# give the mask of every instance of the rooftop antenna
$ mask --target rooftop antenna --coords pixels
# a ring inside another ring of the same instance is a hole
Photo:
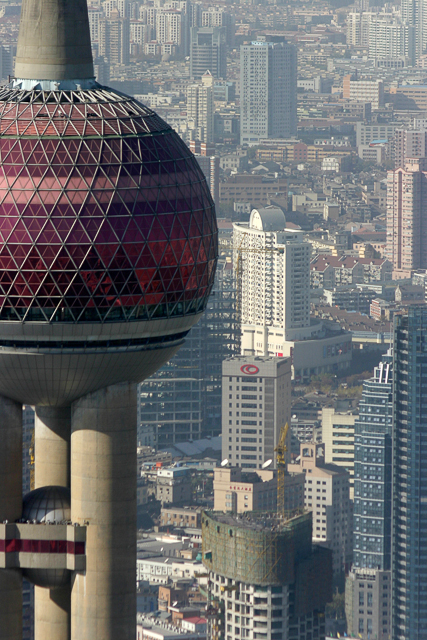
[[[225,467],[229,464],[229,460],[226,458],[224,459],[223,459],[220,465],[221,467]]]

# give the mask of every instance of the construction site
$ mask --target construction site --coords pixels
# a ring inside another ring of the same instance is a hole
[[[266,585],[288,584],[295,581],[295,561],[310,555],[312,546],[311,533],[311,511],[284,521],[274,513],[234,515],[221,513],[204,513],[202,519],[203,558],[205,566],[227,578],[253,584]]]
[[[326,603],[332,599],[332,566],[331,551],[325,548],[312,545],[312,521],[311,512],[298,513],[288,518],[276,513],[248,513],[240,515],[226,514],[222,512],[203,512],[202,519],[203,563],[209,576],[208,615],[210,622],[210,639],[225,637],[229,640],[245,637],[273,640],[284,638],[291,640],[322,640],[324,636],[324,612]]]

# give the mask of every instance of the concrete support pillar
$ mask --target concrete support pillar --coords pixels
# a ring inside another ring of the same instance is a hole
[[[35,488],[52,485],[70,487],[70,448],[71,426],[71,407],[59,408],[39,405],[36,409],[35,422]]]
[[[22,407],[19,403],[0,396],[0,521],[8,520],[12,522],[21,517],[22,513]],[[0,570],[0,640],[22,640],[22,578],[19,571]]]
[[[83,525],[87,521],[86,571],[75,575],[72,589],[71,608],[71,640],[135,640],[136,610],[136,586],[135,573],[136,551],[136,442],[137,404],[136,385],[127,383],[111,386],[77,400],[72,406],[71,465],[71,519]]]
[[[35,586],[34,598],[35,640],[70,640],[70,619],[71,597],[71,585],[66,586],[54,589],[49,589]]]
[[[52,485],[70,487],[70,447],[71,425],[71,408],[62,408],[40,406],[36,408],[35,425],[35,488]],[[35,640],[70,640],[70,632],[71,585],[56,589],[48,589],[35,586]]]

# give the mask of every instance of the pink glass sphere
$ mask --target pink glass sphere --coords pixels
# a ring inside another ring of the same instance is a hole
[[[217,232],[213,202],[203,174],[195,158],[178,136],[160,117],[131,98],[105,88],[75,92],[24,91],[3,87],[0,96],[0,320],[13,320],[63,322],[124,321],[170,318],[200,313],[204,308],[213,283],[217,251]]]

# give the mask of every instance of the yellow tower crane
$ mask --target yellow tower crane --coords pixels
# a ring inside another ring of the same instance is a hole
[[[286,439],[289,428],[288,422],[283,426],[281,428],[279,441],[274,450],[276,453],[277,479],[277,515],[285,518],[285,477],[287,469],[287,463],[286,456],[287,450]]]
[[[29,450],[29,454],[30,462],[28,463],[30,468],[30,490],[34,490],[35,486],[35,434],[33,429]]]

